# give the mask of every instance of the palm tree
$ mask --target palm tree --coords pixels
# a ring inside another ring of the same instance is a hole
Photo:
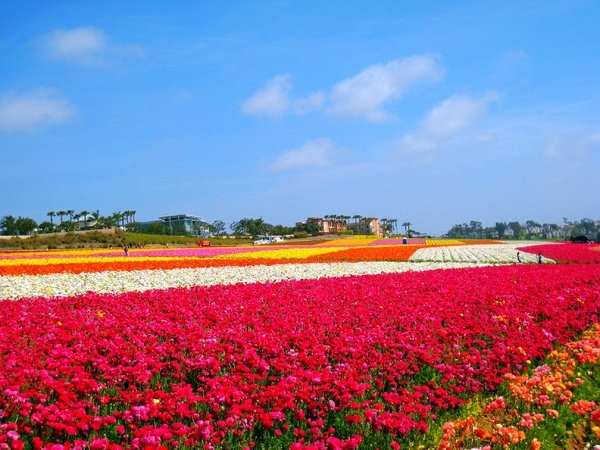
[[[135,218],[136,210],[131,210],[130,212],[132,220],[132,223],[135,223]]]
[[[63,215],[64,217],[67,213],[66,211],[62,210],[56,212],[56,215],[59,216],[60,220],[60,224],[62,225],[63,221]]]
[[[384,218],[383,218],[379,221],[381,222],[384,235],[385,236],[389,234],[390,234],[390,229],[391,223],[390,219]]]
[[[50,218],[50,222],[52,226],[54,225],[53,222],[53,217],[57,216],[56,215],[56,212],[52,211],[50,211],[45,214]]]
[[[119,212],[115,212],[106,218],[106,223],[110,228],[119,226],[119,222],[121,219],[121,213]]]
[[[342,218],[342,219],[344,223],[344,230],[345,232],[348,228],[348,222],[351,217],[352,216],[347,215],[343,215]]]
[[[404,222],[402,225],[405,229],[406,233],[409,238],[411,237],[410,234],[410,229],[411,223],[407,221],[408,222]]]
[[[80,218],[83,218],[84,222],[84,228],[87,228],[88,214],[89,216],[90,212],[85,210],[79,213]]]
[[[91,215],[95,221],[96,222],[95,227],[96,228],[98,228],[100,225],[100,218],[101,218],[99,210],[95,210],[97,211],[91,213]]]
[[[114,215],[110,216],[115,219],[117,226],[125,227],[125,220],[127,216],[126,211],[118,211],[112,214]]]
[[[73,217],[73,216],[75,212],[74,210],[68,210],[67,209],[66,214],[69,215],[69,219],[72,223]]]

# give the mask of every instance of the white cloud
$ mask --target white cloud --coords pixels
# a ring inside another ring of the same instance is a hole
[[[368,67],[354,77],[341,81],[334,86],[331,93],[329,111],[332,115],[345,117],[350,116],[363,117],[371,121],[381,121],[389,118],[390,114],[383,109],[384,105],[390,101],[399,98],[412,86],[421,82],[430,81],[437,81],[442,78],[444,72],[439,63],[437,58],[432,55],[418,55],[399,60],[394,60],[387,63]]]
[[[46,53],[50,58],[73,60],[83,62],[87,61],[104,51],[107,47],[107,39],[105,35],[102,31],[90,26],[91,27],[81,27],[69,30],[57,30],[51,33],[45,40],[45,47]]]
[[[588,156],[595,151],[600,150],[600,131],[588,131],[584,132],[578,131],[568,131],[560,134],[554,134],[545,144],[543,148],[543,155],[546,162],[556,161],[569,162],[580,166]]]
[[[422,122],[416,133],[405,135],[401,140],[400,149],[407,152],[420,152],[432,150],[437,147],[442,139],[449,138],[457,134],[471,125],[484,114],[490,104],[498,98],[497,93],[491,92],[480,98],[475,98],[464,94],[452,96],[433,107],[427,116]]]
[[[287,111],[289,104],[289,93],[292,87],[291,76],[287,75],[279,75],[270,80],[264,89],[258,91],[243,104],[242,109],[246,114],[255,115],[263,114],[275,116],[281,116]]]
[[[14,131],[46,127],[62,123],[70,119],[74,113],[74,108],[68,101],[57,94],[46,90],[41,90],[19,96],[10,94],[0,97],[0,128],[9,131]]]
[[[419,83],[429,81],[437,81],[442,78],[444,71],[434,55],[416,55],[400,60],[394,60],[385,64],[371,65],[355,76],[335,84],[329,92],[318,91],[297,99],[289,99],[292,89],[291,74],[279,75],[270,80],[264,88],[258,91],[243,104],[242,109],[246,114],[255,115],[261,114],[280,116],[288,112],[301,115],[325,109],[329,114],[339,117],[361,117],[374,122],[385,120],[393,116],[383,109],[387,103],[402,96],[409,88]]]
[[[437,145],[436,141],[430,137],[423,135],[414,135],[408,134],[403,137],[401,141],[401,145],[402,149],[411,152],[425,152],[434,149]]]
[[[325,94],[321,92],[316,92],[307,96],[294,101],[294,111],[296,114],[303,115],[315,111],[319,110],[325,102]]]
[[[467,95],[456,95],[449,98],[433,108],[423,123],[422,128],[425,133],[434,137],[444,137],[452,135],[467,127],[482,115],[487,108],[488,104],[496,99],[497,95],[492,93],[487,95],[480,99],[477,99]]]
[[[333,141],[328,138],[321,138],[309,142],[297,149],[289,150],[285,152],[271,164],[271,169],[275,171],[279,171],[296,168],[309,167],[326,167],[331,165],[332,159],[338,151]]]
[[[514,72],[521,66],[528,61],[529,55],[525,52],[521,50],[511,49],[506,49],[495,61],[495,66],[500,69],[506,72]]]
[[[488,144],[494,141],[495,139],[495,135],[490,133],[482,133],[475,136],[474,135],[474,139],[477,143],[482,144]]]
[[[67,30],[62,29],[56,30],[43,38],[42,45],[45,55],[50,58],[60,60],[65,60],[86,65],[102,65],[107,63],[111,58],[118,57],[123,57],[138,56],[143,53],[142,48],[137,45],[125,45],[111,42],[103,31],[91,26],[84,26]]]

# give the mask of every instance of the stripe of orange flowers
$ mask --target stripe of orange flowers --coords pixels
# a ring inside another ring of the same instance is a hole
[[[420,248],[426,247],[426,245],[406,245],[404,246],[384,246],[373,247],[353,248],[332,253],[311,256],[305,260],[308,262],[349,262],[372,261],[407,261],[414,252]]]
[[[17,275],[41,275],[63,273],[71,273],[75,274],[84,273],[93,273],[107,271],[163,270],[186,268],[200,268],[233,266],[237,267],[261,265],[294,264],[312,262],[312,261],[296,259],[249,259],[245,260],[239,259],[224,260],[216,259],[190,259],[186,260],[139,261],[113,262],[89,262],[84,264],[72,263],[28,266],[22,265],[6,266],[0,268],[0,276]]]

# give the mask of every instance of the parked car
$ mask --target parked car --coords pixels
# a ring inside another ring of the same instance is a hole
[[[279,236],[264,236],[257,240],[253,241],[254,246],[255,245],[260,245],[271,244],[281,242],[283,242],[283,237]]]

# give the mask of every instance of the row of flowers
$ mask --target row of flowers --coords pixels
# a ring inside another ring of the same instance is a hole
[[[565,448],[583,448],[594,440],[600,443],[600,404],[593,374],[600,362],[600,324],[595,324],[591,329],[586,331],[579,339],[551,352],[543,364],[534,368],[531,373],[519,374],[507,374],[503,377],[507,380],[507,396],[499,396],[487,402],[478,414],[449,422],[443,425],[443,435],[439,446],[439,450],[447,450],[468,447],[490,450],[492,445],[507,447],[529,440],[529,449],[536,450],[551,446]],[[555,429],[565,426],[557,421],[563,416],[567,416],[567,423],[573,424],[570,436],[563,441],[545,442],[543,438],[531,437],[541,428],[549,423]],[[600,449],[600,445],[593,447]]]
[[[403,239],[379,239],[374,237],[354,238],[333,240],[316,245],[274,245],[267,248],[252,246],[188,248],[156,249],[140,249],[136,248],[128,249],[129,256],[138,257],[193,257],[208,258],[223,255],[233,255],[254,252],[264,253],[273,252],[279,252],[286,253],[286,251],[302,249],[320,249],[316,252],[322,252],[324,248],[334,252],[337,248],[345,249],[352,247],[406,245]],[[92,249],[33,251],[0,251],[0,264],[11,264],[13,260],[57,259],[88,258],[113,258],[123,256],[123,248],[113,249]],[[412,238],[407,240],[408,245],[435,246],[445,245],[486,244],[499,243],[495,241],[463,241],[451,239],[416,239]]]
[[[340,247],[291,247],[223,249],[192,249],[166,250],[151,252],[140,250],[130,252],[130,256],[125,256],[122,252],[98,255],[90,254],[86,256],[77,253],[71,257],[57,257],[51,252],[46,259],[40,257],[0,260],[0,275],[37,275],[59,273],[88,273],[110,271],[150,270],[233,266],[272,265],[299,263],[385,261],[411,261],[415,262],[430,261],[442,262],[497,263],[509,264],[516,263],[520,260],[525,263],[536,262],[536,257],[529,252],[529,248],[517,249],[518,244],[500,244],[454,245],[435,247],[437,246],[409,245],[391,245]],[[517,250],[521,251],[521,256],[517,257]]]
[[[89,294],[85,296],[0,302],[0,440],[13,448],[52,446],[68,442],[71,448],[148,448],[220,446],[238,448],[266,441],[273,448],[357,448],[365,435],[380,433],[382,445],[398,447],[397,441],[411,432],[425,432],[438,414],[462,404],[474,394],[496,388],[508,373],[516,373],[547,354],[555,344],[565,343],[599,319],[600,265],[528,265],[367,276],[152,291],[114,295]]]
[[[15,299],[40,296],[70,296],[89,292],[116,293],[157,289],[225,284],[248,283],[321,278],[371,274],[393,273],[479,266],[475,264],[465,263],[432,263],[412,264],[405,262],[372,261],[359,264],[343,262],[302,264],[233,266],[220,267],[188,268],[165,270],[130,270],[71,273],[56,273],[44,275],[21,275],[0,277],[0,299]]]
[[[423,261],[452,262],[483,262],[499,264],[533,263],[537,262],[536,247],[522,247],[522,244],[514,243],[505,243],[496,245],[482,244],[458,246],[430,247],[424,247],[419,249],[410,257],[410,261],[418,262]],[[553,262],[550,258],[545,257],[543,262]],[[561,244],[548,244],[547,247],[551,248]]]
[[[583,244],[565,243],[563,244],[545,244],[522,247],[518,249],[536,254],[540,253],[546,257],[564,263],[600,263],[600,245],[596,244]]]

